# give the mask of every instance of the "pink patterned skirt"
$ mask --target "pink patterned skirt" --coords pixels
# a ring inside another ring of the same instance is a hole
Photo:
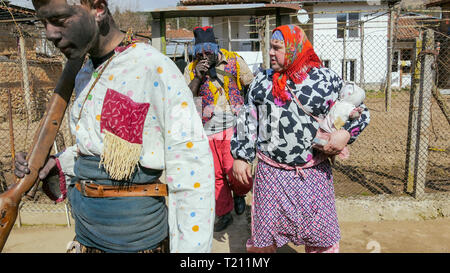
[[[273,246],[280,247],[289,242],[299,245],[305,245],[309,247],[329,247],[337,245],[340,239],[340,231],[336,212],[332,168],[327,160],[315,166],[304,169],[300,177],[295,170],[286,170],[273,167],[260,160],[257,167],[254,183],[252,210],[252,234],[247,243],[247,248],[263,248]]]

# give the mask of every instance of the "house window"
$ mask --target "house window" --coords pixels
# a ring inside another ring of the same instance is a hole
[[[349,30],[348,36],[351,37],[359,37],[359,25],[358,25],[360,18],[360,14],[358,13],[349,13],[348,16],[348,24]]]
[[[347,14],[337,14],[337,37],[340,38],[344,38],[344,31],[346,26],[347,18]]]
[[[342,14],[337,14],[337,38],[344,38],[344,31],[346,31],[346,36],[349,37],[359,37],[359,26],[360,14],[358,13],[346,13]]]
[[[330,68],[330,60],[324,60],[322,61],[324,66],[328,68]]]
[[[350,81],[354,82],[355,80],[356,71],[355,68],[356,60],[351,60],[347,59],[346,61],[342,60],[342,79],[345,81]]]

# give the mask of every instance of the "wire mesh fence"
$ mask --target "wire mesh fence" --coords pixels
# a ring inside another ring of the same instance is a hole
[[[348,27],[313,25],[305,28],[323,64],[338,73],[345,80],[354,82],[366,90],[366,103],[371,115],[371,122],[355,143],[349,146],[350,158],[346,160],[337,160],[333,167],[336,195],[340,197],[390,195],[394,196],[411,195],[419,199],[426,194],[444,194],[440,198],[447,198],[450,191],[450,129],[448,104],[450,85],[450,37],[436,28],[420,25],[413,20],[398,21],[392,35],[393,39],[389,39],[387,23],[375,27],[368,24],[357,24],[357,31]],[[19,36],[11,32],[4,32],[0,49],[0,135],[0,191],[5,191],[8,185],[14,182],[13,168],[14,154],[29,149],[40,120],[63,67],[64,58],[48,44],[40,31],[36,29],[34,35],[25,39],[25,54],[21,54]],[[74,144],[74,139],[69,129],[66,114],[52,152],[56,152]],[[36,205],[53,203],[39,190],[32,203],[41,210],[49,207]],[[261,50],[260,46],[252,40],[251,49]],[[34,207],[28,204],[23,209]],[[258,33],[257,29],[251,33]]]
[[[313,39],[315,49],[325,65],[341,75],[342,79],[354,82],[366,90],[366,98],[365,103],[370,110],[371,122],[355,143],[349,146],[350,158],[346,160],[338,160],[334,167],[336,195],[344,197],[353,196],[366,196],[385,194],[397,196],[408,194],[420,198],[425,194],[450,193],[450,175],[449,138],[450,130],[447,106],[450,56],[448,50],[450,37],[431,28],[420,26],[413,21],[403,21],[400,27],[395,28],[391,45],[386,30],[364,34],[363,25],[359,25],[358,31],[352,33],[346,28],[342,28],[345,32],[340,34],[338,28],[330,30],[336,34],[314,34]],[[405,35],[405,31],[413,32]]]
[[[64,59],[60,53],[47,41],[39,28],[29,26],[25,26],[22,35],[15,31],[15,26],[10,23],[10,28],[4,25],[0,45],[0,101],[1,105],[0,112],[0,133],[2,141],[0,143],[0,192],[4,191],[17,180],[13,174],[15,153],[20,152],[27,152],[31,147],[33,139],[58,79],[62,71]],[[38,189],[35,193],[34,197],[25,199],[21,207],[21,211],[28,211],[65,212],[65,207],[55,206],[45,206],[54,203],[44,195],[42,191]],[[73,139],[68,128],[67,120],[65,118],[55,141],[52,153],[60,151],[68,145],[73,144]]]

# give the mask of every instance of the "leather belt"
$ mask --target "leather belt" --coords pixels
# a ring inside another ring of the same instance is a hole
[[[99,185],[90,180],[78,180],[75,186],[78,191],[84,196],[89,197],[99,198],[106,197],[131,197],[154,196],[167,196],[168,194],[167,185],[162,183],[158,180],[156,183],[148,184],[136,184],[124,186]]]

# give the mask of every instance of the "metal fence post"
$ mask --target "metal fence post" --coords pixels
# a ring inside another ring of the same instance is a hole
[[[407,166],[406,170],[407,174],[407,183],[406,192],[410,193],[416,198],[421,199],[424,195],[428,157],[429,130],[431,119],[431,103],[433,83],[434,78],[432,66],[434,59],[432,55],[427,53],[434,49],[434,33],[431,29],[423,32],[423,51],[416,56],[420,59],[420,64],[416,62],[415,77],[415,81],[419,77],[420,82],[415,82],[411,100],[410,129],[408,136],[408,141]]]

